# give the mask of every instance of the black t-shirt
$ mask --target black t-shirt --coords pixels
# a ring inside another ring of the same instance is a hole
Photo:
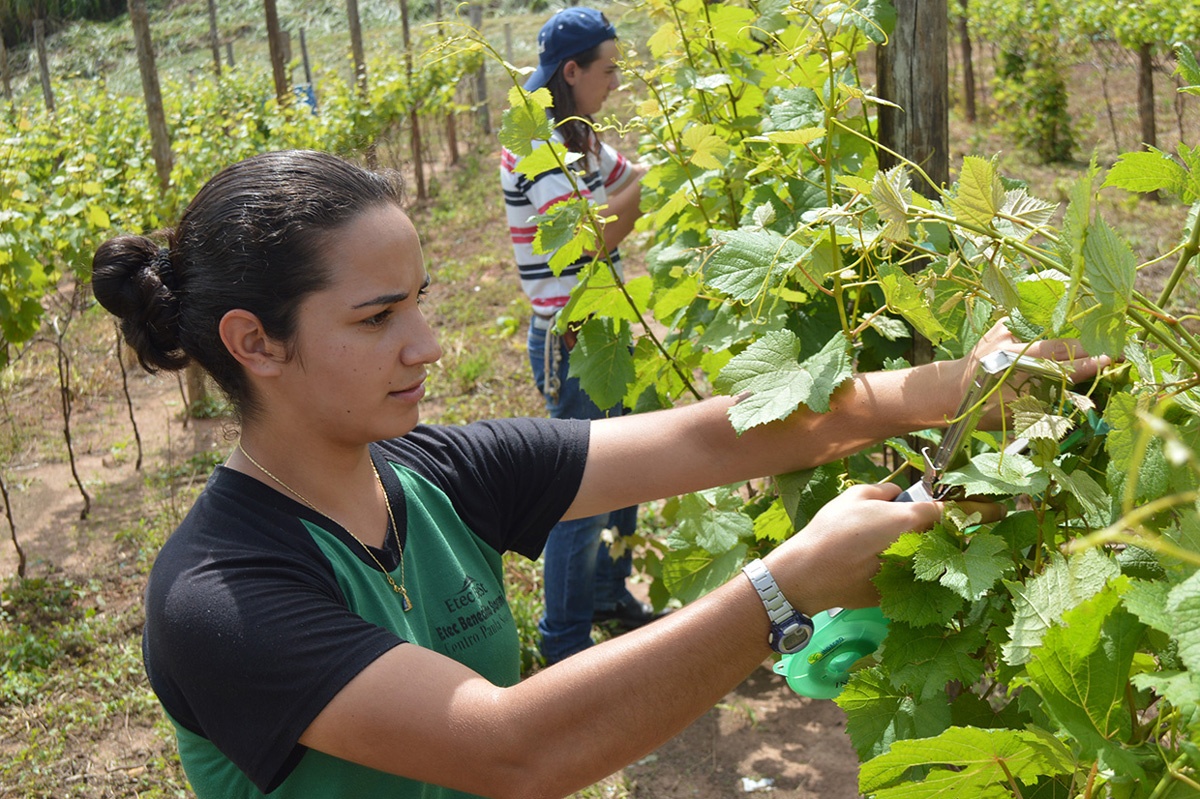
[[[147,587],[144,657],[151,684],[177,729],[185,769],[198,794],[224,797],[278,789],[283,796],[326,795],[330,783],[356,796],[379,774],[311,751],[298,744],[299,736],[345,684],[384,652],[406,640],[462,661],[499,684],[511,684],[519,677],[514,624],[504,598],[500,554],[511,549],[532,558],[539,554],[548,533],[576,496],[586,459],[589,426],[584,421],[515,419],[453,427],[421,426],[402,438],[373,444],[372,453],[394,511],[404,549],[403,568],[393,535],[374,554],[397,582],[404,580],[415,607],[406,614],[365,548],[333,521],[251,477],[219,466],[186,518],[160,551]],[[430,795],[426,788],[407,790],[408,780],[378,785],[392,795]],[[361,785],[355,768],[369,773]]]

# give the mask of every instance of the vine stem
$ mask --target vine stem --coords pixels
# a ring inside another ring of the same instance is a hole
[[[1039,250],[1014,239],[998,235],[985,227],[964,222],[946,214],[928,211],[915,206],[909,206],[908,212],[919,220],[929,220],[959,227],[992,238],[1005,246],[1009,246],[1044,266],[1053,267],[1062,266],[1057,261]],[[1200,356],[1181,345],[1170,336],[1157,329],[1151,320],[1147,319],[1133,308],[1127,308],[1125,313],[1150,335],[1170,350],[1189,366],[1196,374],[1200,376]],[[1161,309],[1135,291],[1133,297],[1142,302],[1156,312],[1168,316]],[[1196,345],[1196,339],[1183,328],[1175,324],[1173,326],[1188,343]]]
[[[1110,543],[1124,543],[1137,545],[1200,567],[1200,554],[1181,548],[1159,536],[1151,537],[1130,531],[1154,515],[1181,505],[1194,503],[1200,496],[1200,491],[1194,490],[1156,499],[1134,509],[1107,527],[1071,541],[1067,545],[1067,551],[1072,552],[1103,546]]]
[[[1023,799],[1023,794],[1017,781],[1005,762],[1003,758],[997,758],[997,763],[1004,772],[1016,799]]]
[[[667,148],[673,160],[683,169],[692,188],[693,196],[697,197],[696,207],[705,221],[707,227],[713,227],[712,221],[709,217],[703,203],[698,201],[701,193],[690,170],[686,169],[686,164],[680,154],[683,148],[682,142],[667,111],[667,105],[656,86],[639,74],[639,78],[642,82],[653,95],[663,113],[663,117],[668,129],[670,140],[674,145],[674,149]]]
[[[1157,305],[1165,306],[1185,272],[1189,263],[1200,251],[1200,213],[1198,213],[1194,222],[1187,242],[1180,253],[1177,263],[1158,297]]]

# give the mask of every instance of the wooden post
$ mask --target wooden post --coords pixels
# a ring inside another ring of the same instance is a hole
[[[505,22],[504,25],[505,53],[505,60],[510,64],[514,61],[513,47],[512,24],[509,22]]]
[[[421,137],[417,100],[414,96],[410,110],[410,139],[414,172],[417,189],[417,197],[420,202],[426,199],[426,191],[422,158]],[[408,0],[400,0],[403,44],[405,49],[406,80],[411,87],[413,80],[413,60],[410,34]]]
[[[152,154],[155,161],[160,188],[165,192],[169,188],[172,165],[172,154],[155,62],[155,58],[145,0],[129,0],[128,4],[149,124]]]
[[[475,88],[475,98],[477,119],[482,133],[486,136],[490,136],[491,132],[487,93],[487,75],[486,70],[487,58],[483,60],[476,75]],[[477,32],[481,30],[483,9],[479,3],[472,3],[469,7],[469,18],[470,24]]]
[[[232,41],[226,41],[226,61],[230,69],[234,68],[235,62]]]
[[[946,0],[898,0],[896,27],[886,45],[877,49],[877,73],[881,96],[900,107],[881,106],[879,113],[879,140],[882,145],[921,167],[936,186],[944,186],[949,180],[948,78],[947,35],[948,21]],[[897,160],[887,152],[880,150],[880,167],[885,169],[896,165]],[[927,196],[934,196],[937,192],[920,181],[914,181],[919,192]]]
[[[11,102],[13,98],[7,50],[1,35],[0,38],[0,81],[2,81],[3,91],[6,99]]]
[[[958,23],[961,56],[963,63],[963,83],[965,119],[972,124],[977,121],[977,114],[975,80],[973,61],[972,45],[969,29],[969,0],[959,0],[960,12]]]
[[[896,0],[897,19],[895,28],[886,45],[877,49],[877,78],[880,96],[898,106],[880,105],[879,115],[880,169],[888,169],[898,164],[893,152],[920,166],[936,187],[944,187],[949,181],[948,57],[948,0]],[[932,342],[914,332],[908,360],[914,365],[930,363],[933,359]],[[936,189],[914,175],[913,184],[917,191],[927,196],[936,196]],[[906,269],[911,272],[919,271],[927,265],[923,259],[908,259]],[[919,453],[923,441],[909,437],[909,445]],[[911,469],[909,476],[914,481],[920,475]]]
[[[304,75],[304,101],[310,105],[312,113],[317,113],[317,95],[312,75],[311,65],[307,48],[305,29],[301,27],[300,32],[300,44],[302,64]]]
[[[352,53],[357,84],[360,95],[365,98],[368,90],[367,77],[360,19],[357,0],[346,0],[347,14],[350,32]]]
[[[220,46],[219,36],[217,24],[216,0],[208,0],[207,4],[208,10],[209,34],[210,44],[213,60],[215,77],[219,80],[221,73]]]
[[[276,0],[264,0],[269,49],[277,100],[281,106],[290,101],[290,91],[285,66],[286,62],[281,30],[277,11]]]
[[[459,157],[455,116],[453,108],[446,113],[446,131],[447,145],[450,155],[450,165],[456,165]],[[438,24],[438,33],[439,39],[445,40],[445,33],[443,23],[443,15],[442,0],[435,0],[435,13]]]
[[[51,84],[47,53],[45,43],[44,20],[36,19],[33,23],[36,50],[38,54],[40,80],[46,107],[49,112],[55,112],[55,102]]]
[[[302,27],[300,30],[300,39],[302,62],[305,78],[305,82],[311,87],[313,83],[311,67],[306,42],[305,31]]]
[[[1154,105],[1153,66],[1153,45],[1148,43],[1141,45],[1138,49],[1138,110],[1141,129],[1141,143],[1144,148],[1152,148],[1157,146],[1156,135],[1156,117]]]

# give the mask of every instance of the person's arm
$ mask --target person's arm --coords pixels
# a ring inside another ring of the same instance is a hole
[[[617,217],[607,222],[604,228],[604,242],[607,249],[614,250],[631,233],[637,220],[642,215],[639,206],[641,194],[641,179],[647,170],[646,165],[631,163],[629,168],[632,178],[624,183],[615,191],[608,195],[607,207],[601,212],[607,217]]]
[[[497,687],[451,659],[413,645],[399,645],[366,668],[332,700],[300,739],[304,745],[372,767],[490,797],[561,797],[586,786],[655,750],[719,701],[768,657],[768,617],[749,580],[740,574],[723,587],[648,626],[595,646],[508,688]],[[858,486],[827,505],[804,530],[764,558],[783,591],[798,609],[811,614],[829,606],[860,607],[878,601],[868,578],[878,569],[877,554],[904,530],[926,528],[941,516],[941,503],[891,503],[898,490],[892,486]]]
[[[1078,357],[1083,354],[1077,343],[1059,340],[1025,345],[1016,340],[1002,323],[995,325],[966,357],[903,370],[858,374],[835,391],[826,414],[801,408],[784,420],[735,434],[726,413],[736,398],[720,397],[673,409],[595,421],[584,478],[566,518],[581,518],[619,507],[766,475],[778,474],[827,463],[894,436],[922,429],[945,426],[968,390],[981,357],[1003,348],[1021,351],[1033,356],[1067,361],[1077,380],[1092,376],[1105,361]]]

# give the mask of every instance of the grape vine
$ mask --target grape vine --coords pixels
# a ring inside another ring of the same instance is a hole
[[[879,654],[855,672],[839,701],[861,761],[860,790],[884,798],[963,790],[985,796],[1172,796],[1200,790],[1200,755],[1192,743],[1200,729],[1200,362],[1195,319],[1172,316],[1169,300],[1182,281],[1195,279],[1200,231],[1200,149],[1127,153],[1107,172],[1095,164],[1069,189],[1064,207],[1041,200],[983,156],[964,159],[955,182],[928,199],[913,186],[929,182],[915,164],[879,171],[874,138],[876,99],[858,77],[855,56],[886,40],[895,12],[882,2],[707,4],[692,0],[647,0],[641,9],[659,25],[648,41],[650,61],[628,50],[624,67],[645,98],[627,128],[641,135],[640,157],[654,164],[644,180],[642,229],[652,238],[645,275],[623,280],[601,256],[584,275],[564,315],[583,326],[580,378],[588,392],[644,410],[687,400],[693,384],[703,393],[754,391],[730,416],[739,432],[787,416],[802,405],[819,413],[851,371],[901,366],[906,340],[915,332],[933,341],[938,357],[956,357],[1002,316],[1020,338],[1075,336],[1093,353],[1113,355],[1116,364],[1086,386],[1044,380],[1011,404],[1008,429],[972,435],[966,458],[945,480],[1010,505],[1007,518],[991,525],[953,511],[929,534],[903,536],[888,552],[878,582],[891,630]],[[662,510],[671,526],[651,596],[688,601],[732,577],[745,561],[782,541],[847,484],[886,478],[875,451],[803,473],[778,476],[771,485],[731,486],[674,499]],[[1174,272],[1154,298],[1138,290],[1139,258],[1098,210],[1098,193],[1115,189],[1159,193],[1193,208],[1176,247],[1154,260],[1175,260]],[[543,248],[594,248],[602,216],[565,202],[538,219]],[[516,89],[502,135],[536,160],[543,102]],[[1194,56],[1180,52],[1180,75],[1196,92],[1199,81]],[[892,443],[915,466],[920,460],[901,440]],[[1015,436],[1029,441],[1024,451],[1005,450]]]

